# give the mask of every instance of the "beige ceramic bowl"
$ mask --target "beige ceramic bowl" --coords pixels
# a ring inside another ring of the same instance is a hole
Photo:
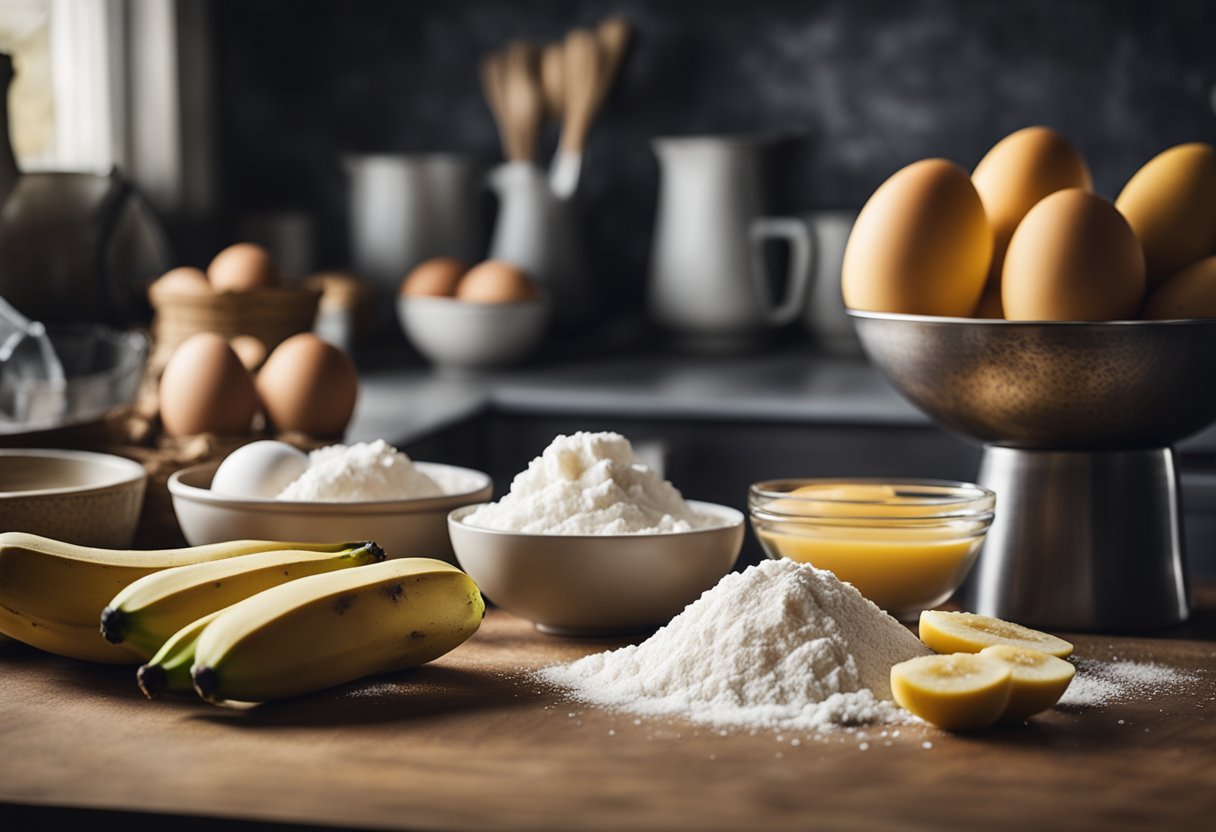
[[[23,531],[81,545],[124,549],[130,547],[138,524],[147,478],[144,468],[134,461],[106,454],[69,450],[14,449],[0,451],[0,531]]]
[[[176,514],[185,538],[192,546],[234,539],[254,539],[319,542],[370,540],[377,542],[391,557],[433,557],[455,563],[446,527],[446,516],[455,508],[488,500],[493,490],[489,476],[476,470],[418,461],[417,468],[435,480],[447,493],[438,497],[362,502],[311,502],[227,497],[213,493],[209,486],[219,463],[196,466],[173,474],[167,482]]]
[[[549,303],[545,298],[511,303],[483,303],[457,300],[445,297],[399,296],[398,301],[398,317],[405,335],[420,353],[437,366],[457,368],[481,368],[513,364],[530,356],[544,337],[549,321]]]
[[[650,535],[544,535],[497,531],[471,526],[462,521],[476,506],[453,510],[447,521],[457,561],[495,605],[532,621],[541,631],[570,635],[601,635],[642,631],[668,622],[730,570],[739,556],[743,538],[743,514],[720,505],[690,501],[693,511],[717,520],[713,527],[693,531]]]

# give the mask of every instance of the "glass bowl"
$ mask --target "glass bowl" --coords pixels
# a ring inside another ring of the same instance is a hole
[[[749,490],[749,514],[752,527],[769,558],[783,557],[832,571],[880,607],[902,620],[914,620],[922,610],[940,605],[958,589],[972,567],[994,516],[995,494],[979,485],[950,481],[858,478],[854,479],[783,479],[754,483]]]

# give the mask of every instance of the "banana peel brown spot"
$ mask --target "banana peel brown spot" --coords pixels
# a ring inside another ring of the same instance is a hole
[[[394,604],[398,603],[405,595],[404,587],[399,583],[384,587],[384,592]]]
[[[339,616],[344,615],[347,610],[352,606],[355,600],[355,595],[349,594],[338,597],[335,601],[333,607],[334,612]]]

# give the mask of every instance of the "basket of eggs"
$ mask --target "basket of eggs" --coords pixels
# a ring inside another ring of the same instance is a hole
[[[398,299],[398,316],[405,336],[422,355],[438,366],[454,368],[482,368],[512,364],[527,358],[542,341],[549,324],[551,311],[549,299],[525,272],[506,261],[488,260],[469,268],[464,262],[452,257],[436,257],[418,264],[403,281]]]
[[[247,362],[256,367],[275,348],[291,335],[313,329],[322,292],[320,287],[285,285],[271,256],[262,246],[244,241],[228,247],[215,256],[205,271],[190,267],[178,267],[166,273],[149,287],[149,298],[155,312],[152,328],[155,345],[150,363],[154,371],[162,367],[179,345],[197,333],[212,332],[229,339],[241,338],[234,343]]]
[[[217,332],[195,332],[171,351],[158,378],[148,375],[144,406],[123,421],[121,445],[111,450],[142,462],[150,476],[137,543],[150,547],[179,545],[180,530],[166,485],[170,476],[186,467],[220,461],[237,448],[257,439],[276,438],[305,451],[341,440],[353,416],[359,387],[357,368],[345,352],[311,332],[299,332],[280,342],[257,368],[238,352],[241,336],[231,339]]]

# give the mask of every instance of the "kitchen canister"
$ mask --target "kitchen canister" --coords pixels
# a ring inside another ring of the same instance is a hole
[[[790,323],[804,312],[810,277],[812,242],[809,228],[802,218],[765,216],[761,162],[765,140],[746,137],[702,136],[655,139],[652,144],[660,165],[659,199],[648,286],[649,310],[655,321],[683,344],[696,349],[727,350],[757,345],[772,330]],[[782,239],[791,247],[785,295],[779,302],[773,299],[763,255],[764,243]]]
[[[478,260],[482,243],[480,204],[483,187],[483,166],[475,156],[454,153],[349,155],[343,160],[348,179],[350,235],[354,270],[385,292],[395,292],[404,276],[419,262],[438,255],[453,256],[470,263]]]

